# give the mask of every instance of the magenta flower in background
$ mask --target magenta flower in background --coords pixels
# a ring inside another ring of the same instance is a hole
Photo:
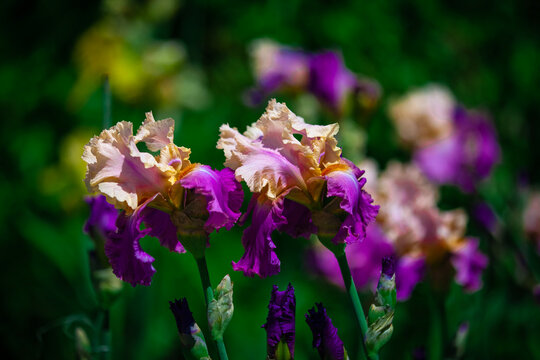
[[[357,78],[351,71],[346,68],[342,58],[338,53],[331,51],[327,51],[322,53],[311,55],[309,63],[310,67],[309,86],[309,90],[323,102],[332,109],[337,110],[342,108],[348,96],[357,91],[359,87]]]
[[[252,106],[257,105],[266,99],[271,94],[282,90],[307,91],[316,96],[320,102],[330,109],[333,113],[339,116],[343,114],[348,98],[355,97],[365,109],[372,109],[381,96],[381,87],[376,81],[362,77],[358,77],[346,67],[341,54],[335,51],[324,51],[320,53],[308,53],[301,50],[277,44],[269,40],[258,40],[254,45],[251,51],[254,65],[254,69],[257,85],[247,92],[247,103]]]
[[[242,241],[246,252],[239,262],[233,264],[233,268],[249,276],[257,275],[264,277],[278,273],[281,265],[274,251],[275,246],[271,238],[273,230],[285,231],[294,236],[306,236],[315,232],[331,237],[334,244],[345,243],[349,244],[365,239],[367,225],[375,220],[379,207],[372,204],[371,196],[362,189],[365,183],[362,171],[349,161],[341,157],[341,151],[335,138],[339,128],[337,124],[322,126],[307,124],[288,109],[286,105],[271,100],[264,115],[243,134],[227,125],[222,125],[218,148],[223,149],[226,157],[225,165],[233,169],[237,179],[245,181],[253,194],[247,214],[251,214],[252,223],[244,232]]]
[[[454,109],[453,118],[454,130],[451,135],[435,143],[418,149],[414,155],[415,161],[427,177],[431,180],[441,184],[453,184],[459,186],[464,192],[473,192],[480,181],[488,177],[493,167],[500,157],[500,150],[493,125],[486,115],[475,111],[471,111],[459,106]]]
[[[268,358],[272,359],[276,358],[276,350],[278,350],[278,345],[287,346],[291,358],[294,358],[295,332],[295,317],[296,301],[294,293],[294,289],[290,283],[285,291],[278,291],[278,286],[274,285],[272,290],[271,297],[268,307],[269,310],[266,323],[262,327],[266,330],[267,336],[267,350]]]
[[[367,226],[366,237],[363,241],[348,245],[345,250],[352,276],[356,286],[360,289],[364,288],[368,288],[375,291],[381,271],[381,263],[382,259],[394,253],[393,247],[380,228],[375,222]],[[325,247],[321,245],[317,245],[308,251],[308,270],[315,272],[325,277],[332,283],[344,288],[343,280],[338,263],[333,253]]]
[[[472,238],[468,238],[464,244],[454,252],[451,261],[456,271],[456,282],[464,287],[466,291],[473,292],[479,290],[482,285],[481,273],[487,266],[488,262],[488,258],[478,250],[479,243],[478,239]]]
[[[105,244],[105,250],[116,276],[134,285],[139,284],[148,285],[155,270],[151,263],[155,260],[140,247],[139,240],[146,235],[157,237],[162,245],[177,253],[186,252],[181,241],[194,237],[207,241],[208,234],[223,227],[230,229],[241,215],[239,211],[243,198],[241,186],[235,179],[232,171],[228,169],[217,171],[205,165],[193,164],[189,161],[190,150],[173,144],[174,120],[170,119],[155,121],[151,113],[147,113],[145,120],[134,137],[131,122],[121,122],[91,139],[84,149],[83,159],[87,164],[87,172],[85,180],[88,190],[105,196],[110,204],[123,211],[116,222],[117,232],[111,232]],[[141,151],[136,147],[138,142],[144,142],[149,150],[159,155]],[[143,222],[146,229],[140,230]]]
[[[282,46],[269,40],[258,40],[253,45],[251,51],[254,64],[254,69],[257,85],[246,93],[246,102],[250,105],[255,106],[266,100],[267,97],[274,92],[286,89],[295,90],[302,89],[307,86],[309,73],[309,64],[308,55],[300,50],[289,47]]]
[[[345,359],[345,352],[343,342],[339,337],[336,329],[327,314],[326,310],[320,302],[316,304],[317,309],[311,308],[305,316],[313,335],[313,347],[317,349],[321,359],[336,360],[341,360]]]

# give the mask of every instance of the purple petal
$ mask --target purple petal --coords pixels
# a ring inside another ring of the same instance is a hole
[[[472,292],[479,290],[482,285],[481,273],[487,267],[488,261],[487,257],[478,250],[479,240],[475,238],[468,238],[465,244],[454,253],[451,261],[456,271],[455,279],[457,283],[463,286],[467,291]]]
[[[367,228],[366,240],[347,245],[345,249],[351,272],[355,283],[358,289],[365,288],[375,289],[381,273],[381,267],[382,259],[393,254],[394,251],[392,246],[385,236],[381,229],[376,223],[372,223]],[[309,260],[310,270],[314,271],[324,276],[331,282],[344,288],[344,285],[339,266],[335,258],[334,254],[323,246],[320,246],[310,252],[310,256]]]
[[[235,180],[233,171],[227,168],[223,169],[219,171],[213,170],[207,165],[199,165],[198,167],[186,175],[179,181],[182,187],[189,189],[193,189],[198,194],[204,195],[207,201],[207,208],[209,215],[208,219],[205,224],[205,230],[209,233],[213,231],[224,227],[228,230],[232,228],[240,215],[240,209],[243,199],[243,192],[240,184]]]
[[[154,258],[142,250],[138,241],[149,233],[151,229],[140,230],[142,219],[139,215],[139,211],[135,211],[131,216],[120,215],[117,222],[118,232],[110,234],[105,244],[105,251],[115,275],[122,280],[128,282],[133,286],[139,284],[149,286],[155,269],[152,265]]]
[[[282,216],[287,219],[287,222],[279,227],[279,231],[284,232],[294,238],[302,237],[309,239],[310,235],[316,233],[316,228],[312,222],[310,210],[305,206],[289,199],[284,199]]]
[[[425,266],[425,262],[423,258],[416,258],[405,256],[398,260],[396,268],[396,282],[397,298],[400,302],[408,299],[417,283],[420,282],[424,274]]]
[[[370,195],[362,189],[366,181],[365,179],[356,177],[353,170],[347,171],[335,171],[326,175],[327,183],[327,197],[337,196],[341,198],[340,207],[348,214],[342,224],[341,228],[333,239],[333,243],[352,243],[363,240],[366,235],[366,229],[369,223],[373,222],[378,212],[379,206],[371,204],[373,201]]]
[[[184,254],[185,250],[182,245],[178,240],[176,228],[172,222],[169,214],[153,208],[145,207],[141,212],[141,216],[146,226],[146,229],[149,230],[148,235],[158,238],[161,245],[167,248],[171,251]]]
[[[310,80],[309,88],[315,95],[333,109],[339,111],[347,96],[355,91],[358,87],[358,82],[354,74],[345,67],[342,57],[336,52],[329,51],[313,55],[310,60]]]
[[[84,231],[89,234],[96,232],[105,237],[111,232],[116,232],[116,222],[119,212],[114,206],[107,202],[106,197],[102,195],[98,195],[96,196],[89,196],[85,198],[86,203],[90,206],[90,214],[84,226]]]
[[[316,303],[317,311],[315,308],[310,309],[306,315],[306,321],[310,327],[313,335],[313,347],[317,349],[320,355],[321,359],[340,360],[344,359],[344,350],[343,343],[337,334],[337,330],[333,325],[331,320],[328,316],[326,310],[321,303]]]
[[[295,334],[295,315],[296,301],[294,293],[294,289],[290,283],[285,291],[278,291],[278,286],[274,284],[270,301],[268,306],[269,310],[266,323],[262,327],[267,331],[267,350],[269,358],[274,358],[277,347],[280,341],[285,342],[288,346],[292,359],[294,356]]]
[[[415,161],[430,179],[439,183],[446,183],[458,185],[463,191],[472,192],[479,181],[487,177],[500,156],[500,149],[498,144],[494,127],[486,116],[476,111],[469,111],[461,107],[457,107],[454,112],[454,119],[455,131],[451,136],[429,146],[419,149],[415,155]]]
[[[272,232],[280,226],[287,222],[286,218],[282,215],[283,209],[283,199],[272,201],[259,194],[254,194],[250,204],[250,209],[252,209],[252,224],[243,232],[242,242],[245,252],[241,259],[236,263],[232,263],[234,271],[243,271],[245,276],[252,276],[256,274],[263,278],[278,273],[280,269],[280,262],[274,251],[275,246],[271,238]]]

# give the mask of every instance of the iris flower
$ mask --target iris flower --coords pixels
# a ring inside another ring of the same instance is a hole
[[[267,333],[267,353],[269,359],[276,359],[276,352],[280,352],[279,345],[286,346],[291,358],[294,358],[295,332],[295,317],[296,301],[294,293],[294,289],[290,283],[285,291],[278,291],[278,286],[274,285],[272,290],[271,297],[268,307],[269,310],[266,323],[263,326]]]
[[[118,209],[123,210],[116,223],[117,230],[109,235],[105,245],[105,250],[114,272],[118,277],[134,286],[138,284],[149,285],[155,270],[151,263],[155,260],[140,247],[139,240],[146,235],[157,237],[162,245],[177,253],[185,252],[185,246],[191,251],[206,247],[209,232],[223,227],[230,229],[239,217],[243,193],[231,170],[213,170],[209,166],[189,162],[190,150],[184,147],[179,147],[173,143],[174,119],[155,121],[151,113],[146,113],[146,119],[134,136],[131,122],[120,122],[92,139],[84,148],[83,159],[88,165],[85,182],[89,192],[101,194]],[[194,244],[193,238],[203,239],[204,245]],[[150,152],[138,150],[142,142]],[[142,222],[146,227],[141,230]]]
[[[375,219],[379,207],[373,205],[371,196],[362,189],[366,181],[362,176],[364,172],[342,156],[335,137],[339,129],[338,124],[322,126],[306,124],[303,119],[295,115],[283,104],[271,99],[264,115],[243,134],[228,125],[222,125],[218,148],[223,149],[226,157],[225,165],[234,170],[237,179],[245,182],[253,194],[248,210],[252,220],[251,225],[243,232],[243,242],[245,253],[238,263],[233,263],[233,268],[249,276],[257,275],[264,277],[278,273],[280,269],[280,262],[274,251],[275,246],[271,238],[272,231],[277,229],[296,237],[301,236],[306,237],[314,233],[330,238],[334,244],[353,243],[364,239],[367,225]]]
[[[338,336],[337,330],[328,316],[326,310],[322,304],[323,303],[316,303],[317,309],[311,308],[305,316],[313,335],[313,347],[317,349],[321,359],[336,360],[342,360],[348,358],[345,351],[342,340]]]

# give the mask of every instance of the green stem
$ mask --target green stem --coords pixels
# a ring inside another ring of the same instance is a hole
[[[360,330],[362,351],[360,351],[360,359],[370,359],[365,345],[365,335],[367,331],[368,327],[365,315],[352,277],[345,253],[344,251],[339,254],[334,253],[338,262],[341,272],[344,283],[352,305],[354,309],[358,324]]]
[[[216,340],[220,358],[222,360],[228,360],[228,358],[224,342],[223,343],[223,339],[219,339],[217,340]]]
[[[201,257],[195,257],[196,260],[202,284],[204,296],[207,306],[206,308],[208,312],[208,308],[209,302],[213,300],[213,289],[210,282],[209,274],[206,259],[204,255]],[[223,339],[217,339],[216,342],[219,354],[220,360],[228,360],[228,358],[225,346]]]
[[[110,357],[110,342],[109,319],[109,314],[108,310],[100,309],[97,315],[95,326],[95,337],[93,347],[93,352],[97,354],[97,358],[103,360],[108,360]]]
[[[443,358],[445,348],[446,334],[446,327],[444,303],[443,300],[432,291],[428,296],[429,300],[430,316],[430,331],[428,339],[429,343],[428,352],[428,360],[438,360]]]

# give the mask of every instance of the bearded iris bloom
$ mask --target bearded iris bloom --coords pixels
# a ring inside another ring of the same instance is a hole
[[[162,245],[174,252],[181,253],[187,249],[192,252],[203,251],[210,232],[224,227],[230,230],[240,215],[239,211],[243,198],[241,187],[230,169],[214,170],[208,166],[189,162],[190,149],[173,144],[174,119],[155,121],[151,113],[147,113],[145,120],[134,136],[131,122],[120,122],[92,139],[84,148],[83,159],[88,165],[85,182],[89,192],[101,194],[118,209],[123,210],[116,223],[117,230],[109,234],[104,248],[114,272],[118,277],[134,286],[138,284],[149,285],[155,270],[151,263],[155,260],[140,247],[139,240],[146,235],[157,237]],[[149,150],[158,154],[142,151],[136,146],[143,142]],[[194,243],[193,238],[203,239]],[[142,222],[146,228],[141,229]]]
[[[367,225],[375,219],[379,207],[372,204],[371,196],[362,189],[366,181],[362,176],[364,172],[342,156],[335,137],[339,128],[338,124],[323,126],[306,124],[303,119],[291,112],[284,104],[271,100],[264,114],[243,135],[228,125],[222,125],[218,148],[224,150],[226,160],[225,165],[235,170],[236,179],[245,181],[253,194],[248,210],[253,222],[245,231],[242,239],[246,254],[232,267],[248,276],[258,275],[264,277],[278,273],[280,269],[280,262],[275,253],[271,235],[275,229],[288,233],[294,237],[307,237],[314,233],[330,238],[334,244],[350,244],[364,239]]]

